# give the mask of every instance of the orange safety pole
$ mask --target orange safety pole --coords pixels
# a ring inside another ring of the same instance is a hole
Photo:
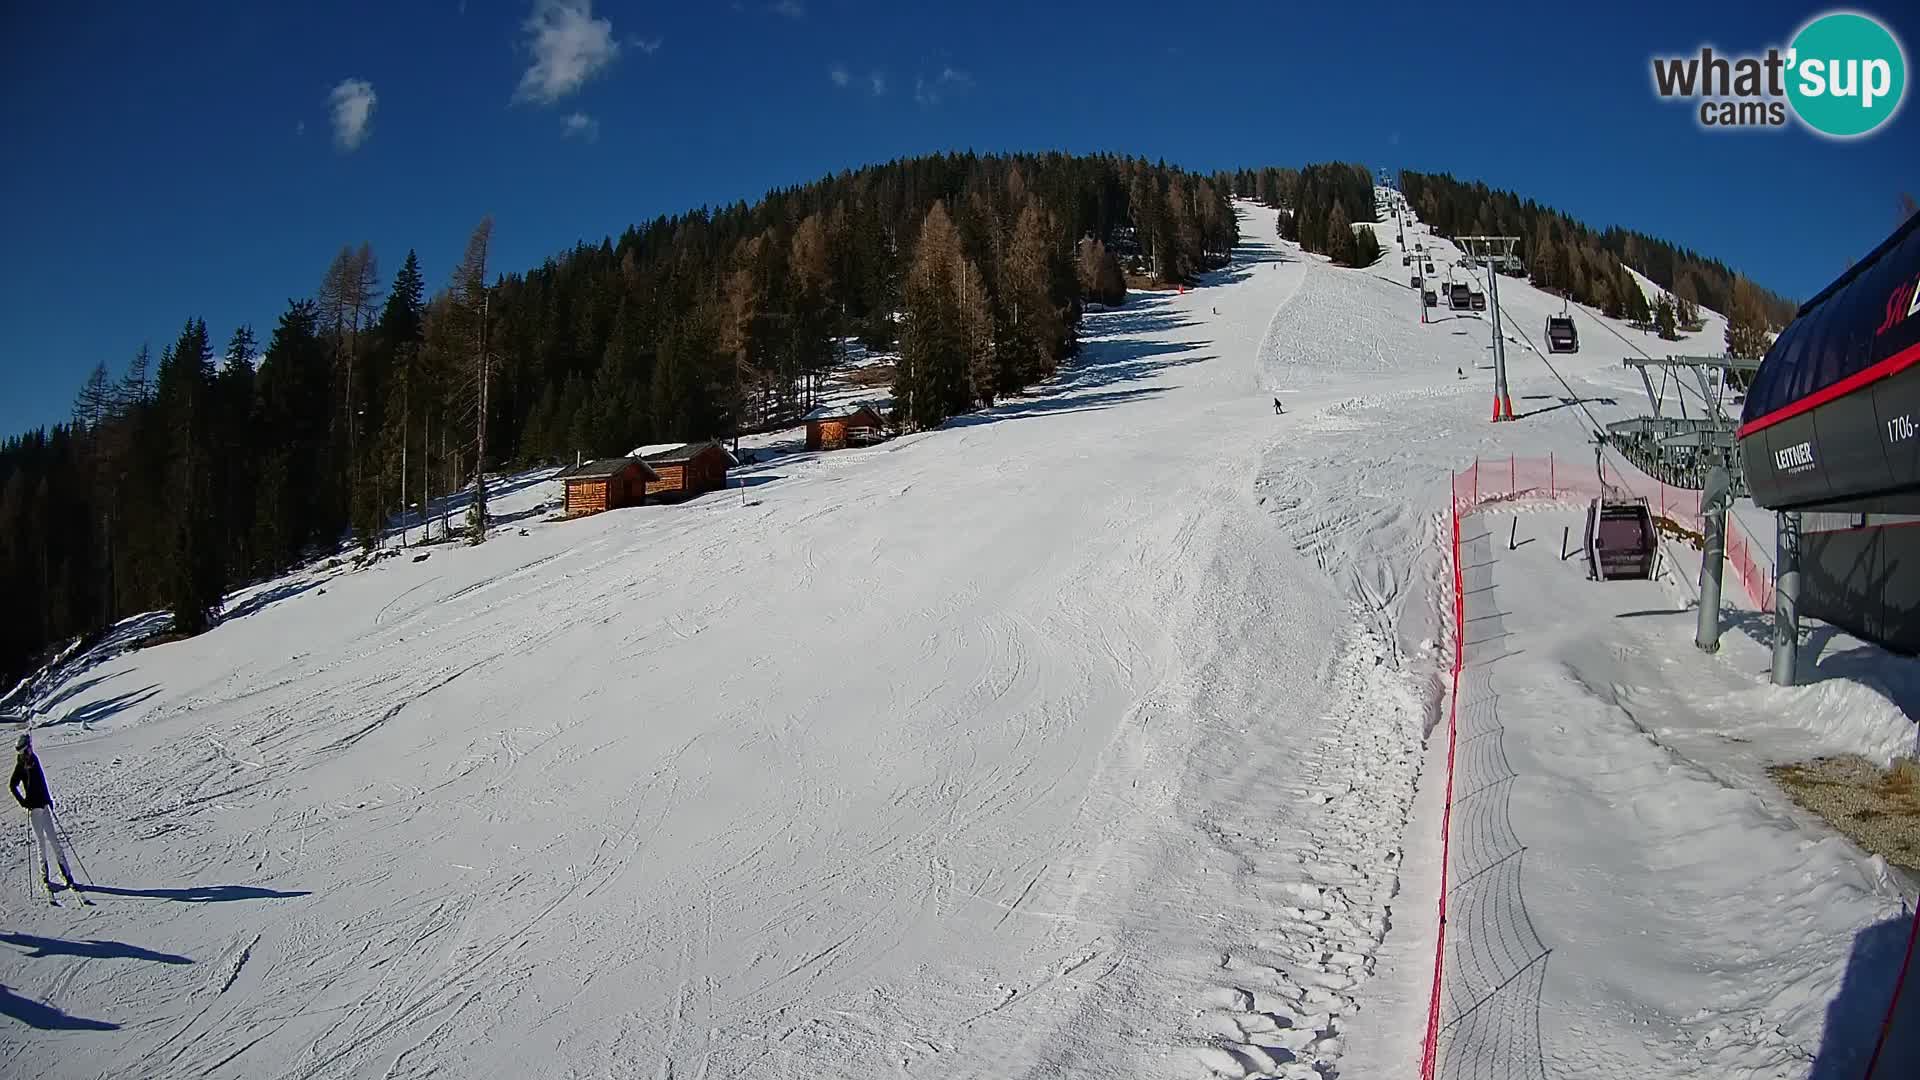
[[[1509,496],[1517,495],[1518,490],[1517,481],[1517,456],[1510,454],[1510,483]]]
[[[1550,492],[1550,498],[1557,498],[1557,482],[1554,457],[1550,451],[1549,458]]]

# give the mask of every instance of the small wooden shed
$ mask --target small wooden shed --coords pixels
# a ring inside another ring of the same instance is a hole
[[[586,515],[641,503],[658,475],[646,462],[634,457],[616,457],[583,462],[562,471],[558,476],[565,486],[565,515],[569,517]]]
[[[841,406],[823,406],[812,411],[803,418],[806,424],[806,447],[810,450],[832,450],[842,448],[850,443],[858,443],[878,440],[886,423],[878,410],[864,402]]]
[[[643,454],[643,462],[656,474],[645,483],[645,495],[672,500],[692,498],[705,492],[725,488],[727,470],[737,463],[733,456],[718,443],[710,440],[682,445],[676,448],[659,449]]]

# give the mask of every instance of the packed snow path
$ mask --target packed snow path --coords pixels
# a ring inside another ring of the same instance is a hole
[[[1461,558],[1466,626],[1459,703],[1447,961],[1438,1076],[1447,1079],[1639,1076],[1789,1078],[1860,1077],[1897,975],[1910,919],[1899,878],[1801,811],[1763,775],[1764,766],[1872,744],[1876,727],[1913,734],[1904,715],[1876,721],[1857,697],[1838,722],[1827,716],[1850,687],[1832,683],[1782,689],[1765,685],[1767,628],[1736,614],[1717,655],[1690,648],[1697,612],[1675,605],[1672,586],[1658,580],[1586,584],[1580,559],[1560,559],[1562,530],[1581,526],[1580,510],[1534,505],[1520,511],[1484,510],[1463,518]],[[1902,1040],[1881,1063],[1884,1077],[1915,1075],[1915,1043]]]
[[[1384,1076],[1412,1067],[1424,1002],[1430,887],[1399,903],[1405,829],[1437,687],[1433,602],[1447,569],[1437,538],[1450,467],[1491,443],[1483,324],[1420,327],[1399,284],[1327,266],[1273,240],[1271,212],[1246,212],[1236,265],[1203,290],[1144,295],[1087,321],[1085,355],[1048,390],[875,448],[783,457],[746,471],[749,486],[692,502],[504,530],[488,544],[269,591],[211,634],[103,662],[65,688],[39,743],[74,841],[107,891],[94,909],[56,908],[9,890],[13,947],[0,953],[9,1005],[0,1072],[24,1075],[269,1077],[532,1076],[1303,1076],[1364,1058]],[[1569,408],[1523,423],[1537,446],[1579,455],[1584,426]],[[1514,366],[1515,405],[1562,393],[1545,371]],[[1389,925],[1405,939],[1391,978],[1374,974]]]

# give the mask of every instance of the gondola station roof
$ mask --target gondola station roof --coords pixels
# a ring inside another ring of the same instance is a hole
[[[1905,513],[1920,512],[1920,369],[1920,216],[1914,216],[1867,256],[1805,305],[1768,350],[1747,396],[1739,431],[1747,483],[1757,505],[1778,509],[1809,508]]]

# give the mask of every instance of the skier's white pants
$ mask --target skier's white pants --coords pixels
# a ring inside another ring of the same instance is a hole
[[[30,812],[33,829],[38,842],[43,869],[43,878],[52,879],[51,871],[56,862],[67,882],[71,882],[73,877],[58,838],[51,809],[47,807],[33,808]]]

